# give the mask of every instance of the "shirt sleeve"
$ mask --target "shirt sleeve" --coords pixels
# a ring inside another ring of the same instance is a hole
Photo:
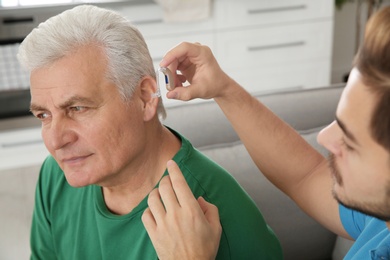
[[[219,212],[222,229],[220,244],[216,259],[268,259],[270,260],[283,259],[282,250],[279,241],[273,232],[266,223],[261,213],[254,202],[233,177],[221,167],[210,161],[197,152],[196,157],[181,163],[179,165],[195,197],[203,196],[209,202],[217,206]],[[197,165],[190,165],[194,163],[195,161]]]
[[[339,207],[339,212],[341,221],[343,225],[343,226],[349,235],[355,240],[359,237],[364,228],[366,224],[366,215],[357,211],[347,208],[340,204]]]

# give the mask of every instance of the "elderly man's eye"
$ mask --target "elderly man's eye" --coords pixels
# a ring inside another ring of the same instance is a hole
[[[36,115],[34,116],[41,120],[43,120],[49,117],[49,114],[45,112],[41,113],[34,114]]]
[[[86,109],[86,107],[82,106],[73,106],[75,107],[71,107],[70,110],[74,112],[80,112]]]

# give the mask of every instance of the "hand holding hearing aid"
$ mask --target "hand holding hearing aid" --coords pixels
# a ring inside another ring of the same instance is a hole
[[[173,99],[177,99],[185,101],[197,98],[207,99],[233,95],[238,84],[233,80],[221,69],[210,48],[204,45],[197,43],[193,43],[183,42],[178,45],[166,53],[163,59],[160,63],[161,67],[169,68],[172,74],[172,83],[174,84],[175,88],[167,93],[167,98]],[[182,88],[184,82],[189,82]]]

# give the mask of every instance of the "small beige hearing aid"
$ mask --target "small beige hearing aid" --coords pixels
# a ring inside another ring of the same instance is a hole
[[[160,73],[162,73],[164,76],[165,85],[167,90],[170,91],[174,89],[174,87],[175,89],[173,76],[171,72],[168,68],[164,67],[160,67],[156,72],[156,78],[157,88],[157,92],[155,93],[153,93],[153,97],[161,97],[161,94],[159,80]]]

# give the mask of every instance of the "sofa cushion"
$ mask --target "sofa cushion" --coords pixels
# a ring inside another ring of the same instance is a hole
[[[205,154],[221,165],[230,172],[253,199],[262,213],[266,221],[278,237],[281,243],[284,253],[285,259],[331,259],[333,246],[335,242],[336,236],[309,217],[288,197],[274,186],[263,176],[250,157],[244,146],[239,140],[229,144],[200,147],[199,149]],[[319,128],[315,128],[312,132],[308,132],[302,135],[310,143],[315,142]],[[281,157],[281,164],[283,162]]]
[[[253,199],[263,214],[267,222],[275,232],[281,242],[286,260],[305,259],[331,259],[336,236],[324,228],[302,212],[293,201],[277,189],[263,176],[250,157],[248,153],[231,126],[215,102],[211,101],[200,103],[184,104],[180,106],[167,108],[167,118],[164,123],[180,132],[190,140],[192,144],[231,173]],[[325,156],[327,151],[316,142],[317,133],[325,126],[333,121],[338,101],[344,85],[309,89],[280,91],[256,96],[264,104],[295,129],[316,149]],[[283,158],[280,158],[280,163],[283,163]]]
[[[280,117],[297,130],[303,132],[329,124],[334,118],[337,105],[340,95],[344,85],[336,85],[334,86],[308,89],[279,91],[274,93],[256,95],[256,97]],[[185,103],[172,107],[167,107],[167,118],[162,122],[183,134],[190,140],[195,147],[201,147],[209,145],[229,143],[240,140],[237,135],[219,107],[212,99],[201,103]]]

